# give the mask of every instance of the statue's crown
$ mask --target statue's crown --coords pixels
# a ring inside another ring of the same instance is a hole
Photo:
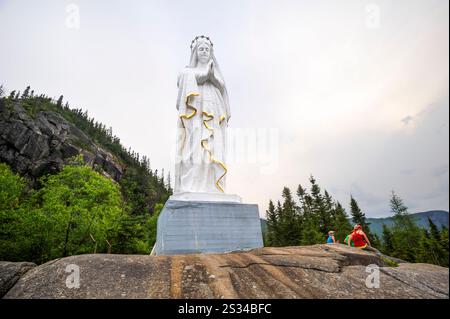
[[[197,44],[197,43],[201,42],[208,43],[212,48],[213,44],[212,41],[207,37],[203,35],[199,36],[197,36],[193,41],[192,39],[191,45],[191,49],[193,49]]]

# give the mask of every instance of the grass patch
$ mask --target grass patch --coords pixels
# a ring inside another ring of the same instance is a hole
[[[383,256],[380,256],[380,259],[389,267],[398,267],[399,265],[399,264],[390,259]]]

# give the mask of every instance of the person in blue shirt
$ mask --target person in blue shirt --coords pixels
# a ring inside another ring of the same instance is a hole
[[[336,243],[336,241],[334,235],[334,231],[329,231],[328,234],[327,243]]]

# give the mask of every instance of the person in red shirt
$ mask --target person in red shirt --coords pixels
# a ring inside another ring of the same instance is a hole
[[[349,247],[352,240],[354,244],[354,247],[358,248],[363,249],[369,246],[371,246],[371,244],[367,236],[362,229],[362,225],[356,224],[358,225],[355,225],[354,229],[349,239],[348,243]]]

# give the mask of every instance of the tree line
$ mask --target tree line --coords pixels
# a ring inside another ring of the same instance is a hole
[[[315,178],[311,176],[309,180],[310,185],[309,190],[298,184],[295,200],[291,190],[285,186],[282,191],[282,200],[274,204],[271,199],[266,212],[267,224],[267,230],[264,237],[265,246],[286,246],[307,245],[325,243],[328,231],[333,230],[337,241],[343,243],[346,236],[352,232],[354,224],[361,224],[373,247],[388,255],[411,262],[422,262],[435,264],[448,267],[448,230],[445,226],[439,230],[433,222],[429,219],[430,226],[429,230],[419,228],[409,214],[407,208],[399,196],[393,191],[390,201],[391,210],[394,215],[394,225],[390,227],[384,225],[382,238],[371,232],[369,223],[354,197],[350,196],[350,218],[341,204],[333,198],[326,190],[322,191]]]

